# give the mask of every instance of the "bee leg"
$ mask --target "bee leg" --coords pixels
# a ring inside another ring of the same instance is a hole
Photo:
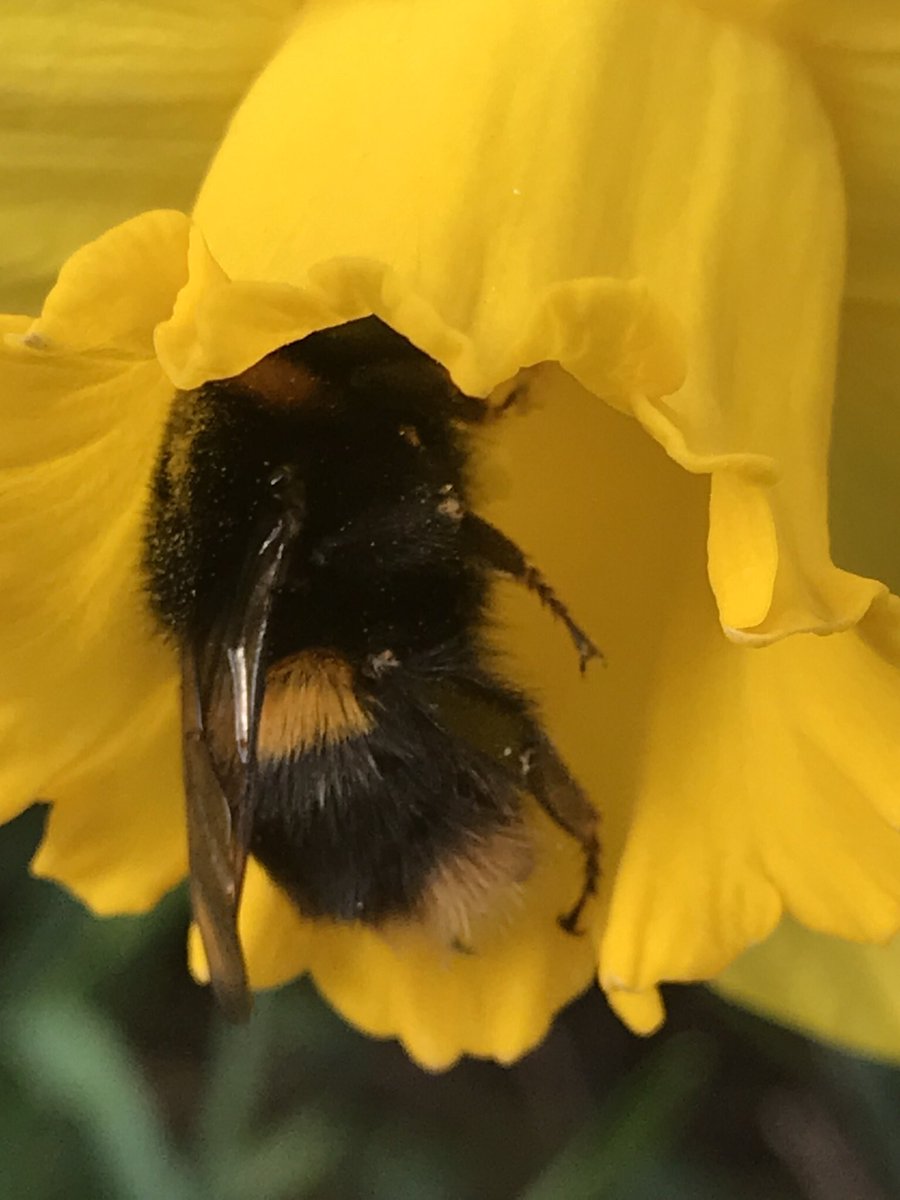
[[[453,416],[463,424],[484,425],[499,419],[504,416],[524,399],[528,392],[528,386],[526,382],[514,383],[502,400],[493,404],[484,398],[471,396],[461,392],[455,393]]]
[[[457,953],[468,956],[474,956],[476,952],[473,947],[469,945],[460,938],[455,936],[450,943],[451,949]]]
[[[468,395],[462,392],[454,391],[452,398],[452,419],[464,425],[476,425],[488,423],[492,416],[492,408],[483,398]]]
[[[582,913],[587,903],[596,893],[599,876],[599,844],[595,836],[589,845],[584,847],[585,855],[585,869],[582,889],[576,902],[568,912],[560,915],[557,919],[559,925],[563,931],[573,936],[581,936],[584,931],[578,927]]]
[[[519,546],[494,526],[474,514],[467,512],[463,517],[461,535],[465,551],[482,560],[492,569],[519,582],[536,594],[541,602],[564,624],[579,655],[580,671],[584,673],[589,660],[596,658],[603,662],[603,654],[586,633],[577,625],[566,607],[537,567],[531,564]]]
[[[600,846],[597,831],[597,813],[582,790],[571,776],[548,740],[544,738],[524,750],[520,756],[522,781],[551,819],[580,844],[584,855],[584,872],[581,892],[572,908],[558,917],[558,923],[565,932],[576,936],[581,934],[578,924],[586,904],[596,892],[600,874]]]

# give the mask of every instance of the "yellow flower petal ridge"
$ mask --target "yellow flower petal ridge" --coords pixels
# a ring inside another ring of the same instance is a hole
[[[498,360],[485,342],[451,328],[418,294],[415,286],[383,263],[361,259],[335,259],[311,264],[301,285],[229,280],[195,227],[191,239],[189,281],[180,294],[172,318],[156,330],[157,353],[173,383],[187,390],[206,380],[236,375],[276,348],[318,330],[374,313],[447,366],[458,385],[473,395],[485,395],[515,374],[522,365],[549,360],[560,361],[574,375],[591,381],[593,389],[614,403],[639,395],[675,389],[683,374],[676,331],[639,280],[582,279],[548,288],[524,315],[523,331]]]

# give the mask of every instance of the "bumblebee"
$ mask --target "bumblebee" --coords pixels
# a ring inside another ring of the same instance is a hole
[[[276,351],[240,375],[176,395],[155,468],[145,534],[146,593],[158,623],[181,655],[183,746],[192,905],[208,959],[212,986],[226,1014],[241,1020],[252,1005],[236,923],[247,856],[252,855],[305,916],[388,929],[392,922],[422,922],[453,947],[468,948],[472,922],[528,876],[534,856],[524,812],[531,796],[584,850],[581,892],[558,923],[573,934],[600,872],[595,812],[547,736],[531,701],[495,672],[485,638],[487,597],[492,574],[517,579],[567,626],[583,667],[599,652],[518,545],[469,509],[470,430],[492,412],[485,402],[458,391],[444,368],[371,316],[312,335]]]

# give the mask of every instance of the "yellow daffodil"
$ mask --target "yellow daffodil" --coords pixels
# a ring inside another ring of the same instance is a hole
[[[854,1046],[900,1054],[900,1012],[883,999],[900,979],[900,951],[884,946],[900,929],[900,604],[874,576],[897,581],[898,553],[878,519],[899,497],[889,387],[898,367],[900,22],[890,1],[782,3],[777,0],[326,0],[208,5],[142,5],[69,7],[60,0],[33,17],[6,18],[15,85],[0,134],[24,164],[17,202],[0,214],[10,277],[26,309],[46,273],[79,238],[145,208],[69,257],[38,318],[4,317],[0,364],[3,725],[0,802],[7,818],[38,797],[55,802],[34,870],[62,881],[100,913],[145,910],[186,872],[175,657],[154,631],[138,571],[148,482],[174,390],[239,373],[272,350],[318,329],[374,313],[446,366],[463,391],[485,396],[517,377],[529,383],[529,410],[495,423],[482,451],[481,509],[529,551],[606,652],[609,668],[579,679],[562,632],[511,589],[498,592],[499,634],[514,676],[540,699],[548,728],[603,815],[604,879],[580,940],[557,929],[579,877],[578,848],[537,816],[540,857],[519,909],[470,955],[453,955],[414,928],[400,938],[305,921],[251,864],[240,921],[252,982],[264,988],[308,970],[337,1009],[369,1033],[399,1036],[416,1059],[437,1068],[466,1052],[510,1061],[540,1040],[554,1011],[596,978],[631,1028],[649,1033],[662,1021],[661,981],[715,979],[728,994]],[[840,570],[829,553],[826,460],[837,377],[836,528]],[[280,47],[244,97],[241,90],[276,42]],[[229,106],[241,102],[213,157]]]

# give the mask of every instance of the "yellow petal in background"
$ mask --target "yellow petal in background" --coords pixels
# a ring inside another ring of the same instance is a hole
[[[140,593],[140,534],[146,498],[137,481],[149,478],[171,390],[155,365],[41,358],[41,351],[6,349],[0,358],[4,403],[14,404],[27,395],[28,419],[3,420],[7,435],[5,455],[17,455],[15,465],[2,468],[0,568],[4,581],[4,618],[0,632],[0,654],[3,664],[6,736],[0,761],[0,796],[8,814],[36,798],[59,798],[45,789],[64,767],[79,761],[97,739],[116,730],[171,668],[164,651],[150,641],[147,617]],[[103,807],[110,798],[97,795],[96,804]]]
[[[765,1015],[855,1051],[900,1062],[900,944],[896,940],[887,946],[852,944],[811,931],[786,919],[765,942],[747,951],[716,980],[717,991]]]
[[[295,13],[300,0],[220,0],[213,8],[203,0],[38,0],[28,5],[6,5],[0,13],[0,43],[3,55],[3,89],[0,98],[0,311],[36,312],[61,263],[82,244],[124,219],[155,207],[189,208],[209,159],[246,87],[278,44]]]
[[[833,534],[836,558],[849,567],[878,576],[900,592],[900,354],[900,12],[890,0],[870,1],[857,12],[832,3],[823,7],[822,21],[810,19],[802,29],[804,54],[833,122],[844,166],[849,206],[849,248],[847,285],[843,313],[832,465]]]

